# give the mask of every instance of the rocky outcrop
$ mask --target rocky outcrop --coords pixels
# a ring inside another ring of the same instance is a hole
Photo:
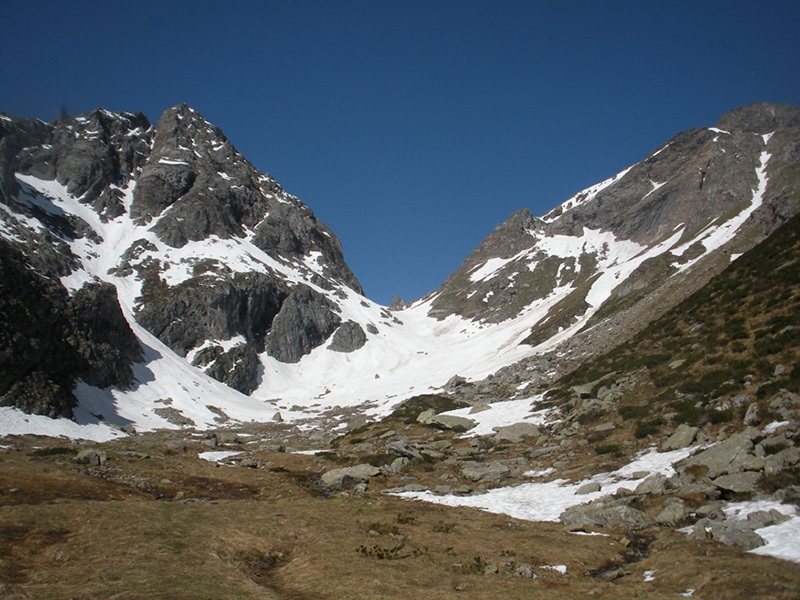
[[[288,290],[267,275],[259,273],[237,273],[232,275],[204,274],[172,287],[155,283],[150,286],[143,297],[136,313],[136,320],[176,352],[183,356],[191,349],[202,345],[205,340],[226,340],[240,334],[259,352],[264,350],[265,338],[288,295]]]
[[[113,285],[88,284],[70,298],[65,288],[55,281],[42,277],[26,267],[23,256],[0,242],[0,405],[16,407],[27,412],[54,417],[61,416],[70,417],[77,402],[72,392],[78,377],[91,385],[127,387],[133,383],[132,363],[142,358],[142,350],[120,310]]]
[[[272,322],[271,330],[266,338],[266,348],[269,355],[282,362],[297,362],[303,356],[326,341],[341,323],[341,318],[335,313],[336,306],[323,295],[306,286],[302,286],[290,294],[283,303],[280,311]]]
[[[352,321],[347,321],[342,323],[336,330],[328,347],[329,350],[346,353],[352,352],[359,349],[364,346],[367,341],[367,337],[363,329],[359,324]]]

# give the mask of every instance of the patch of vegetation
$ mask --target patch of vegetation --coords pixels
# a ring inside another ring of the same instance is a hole
[[[610,454],[618,457],[623,455],[621,447],[617,444],[604,444],[595,446],[595,452],[599,455]]]
[[[404,513],[399,513],[395,518],[396,522],[402,525],[413,525],[417,523],[417,518],[413,515],[408,514]]]
[[[74,455],[77,453],[73,448],[57,446],[58,447],[40,448],[35,449],[29,453],[29,456],[34,457],[62,456],[65,455]]]
[[[438,533],[446,533],[444,534],[450,533],[454,531],[457,525],[455,522],[448,522],[440,521],[432,527],[432,531]]]
[[[580,424],[584,425],[598,421],[601,418],[606,415],[608,411],[604,409],[594,409],[587,412],[580,414],[577,419]]]
[[[657,434],[660,430],[660,427],[665,424],[665,420],[660,416],[642,423],[638,424],[634,432],[635,437],[639,439],[644,438],[648,436]]]
[[[647,405],[630,405],[626,406],[621,406],[618,410],[620,416],[625,420],[641,418],[650,412],[650,407]]]
[[[367,530],[376,532],[382,535],[400,535],[400,531],[396,525],[392,525],[381,522],[373,522],[367,526]]]

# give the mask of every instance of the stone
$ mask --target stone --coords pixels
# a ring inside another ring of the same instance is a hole
[[[748,406],[748,407],[745,415],[743,419],[743,423],[748,426],[758,425],[760,421],[758,414],[758,405],[755,401]]]
[[[712,480],[712,483],[718,488],[736,493],[754,493],[756,490],[756,483],[760,476],[760,472],[748,471],[747,472],[735,473],[724,475]]]
[[[107,460],[105,452],[95,450],[90,448],[91,449],[86,449],[78,453],[74,459],[77,464],[84,464],[92,466],[98,466]]]
[[[601,489],[601,484],[597,482],[589,482],[579,487],[575,494],[578,495],[584,495],[600,491]]]
[[[217,438],[220,443],[225,444],[233,444],[239,442],[238,436],[236,432],[230,431],[222,431],[217,434]]]
[[[435,409],[430,408],[421,412],[416,419],[418,423],[427,424],[432,417],[436,415]]]
[[[541,434],[539,429],[535,424],[524,422],[520,422],[507,426],[493,428],[496,432],[495,436],[495,440],[499,442],[505,442],[516,443],[521,441],[527,437],[537,437]]]
[[[655,524],[655,519],[647,514],[624,504],[615,504],[607,505],[603,503],[593,503],[591,504],[574,506],[569,508],[560,515],[559,520],[566,525],[579,525],[584,527],[633,530],[649,527]]]
[[[647,477],[635,488],[634,493],[638,495],[643,495],[647,494],[654,495],[663,495],[666,490],[665,484],[666,480],[665,476],[659,473],[657,473]]]
[[[321,476],[322,483],[329,489],[334,489],[339,488],[348,483],[353,482],[366,482],[371,478],[381,473],[380,469],[368,464],[362,464],[355,466],[332,470],[325,473]]]
[[[465,463],[461,468],[462,475],[475,482],[495,481],[507,477],[511,469],[507,466],[494,460],[490,464],[471,462]]]
[[[467,418],[450,415],[437,414],[428,419],[427,424],[443,429],[450,430],[457,432],[463,432],[473,428],[478,424],[475,421]]]
[[[670,527],[674,527],[680,524],[686,517],[686,512],[682,502],[673,502],[666,505],[662,511],[656,516],[656,521],[661,524],[666,525]]]
[[[387,446],[387,451],[389,454],[393,454],[410,459],[415,459],[422,460],[422,454],[416,449],[412,447],[405,442],[400,440],[389,443]]]
[[[695,455],[677,463],[678,469],[682,471],[691,466],[696,465],[708,467],[708,477],[713,479],[725,474],[739,472],[742,468],[742,463],[753,448],[751,432],[745,431],[735,434],[726,439]]]
[[[671,451],[685,448],[691,445],[694,440],[699,428],[695,427],[691,427],[685,424],[681,424],[671,436],[661,444],[661,451]]]
[[[765,540],[751,529],[746,522],[736,521],[724,521],[720,523],[713,523],[711,527],[711,535],[712,539],[739,550],[746,552],[765,545]]]

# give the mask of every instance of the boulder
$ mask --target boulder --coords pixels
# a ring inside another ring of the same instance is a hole
[[[488,464],[473,462],[469,462],[462,465],[461,470],[462,474],[469,479],[475,482],[495,481],[507,477],[511,470],[507,465],[494,461]]]
[[[422,454],[416,449],[412,447],[405,442],[398,440],[399,441],[392,442],[387,445],[387,451],[389,454],[393,454],[410,459],[417,459],[422,460]]]
[[[618,504],[593,503],[591,504],[574,506],[569,508],[560,515],[559,519],[564,525],[613,529],[633,530],[646,528],[655,524],[655,519],[643,512],[622,503]]]
[[[493,428],[496,432],[495,436],[495,440],[499,442],[505,442],[516,443],[521,441],[526,437],[537,437],[541,434],[539,429],[535,424],[524,422],[520,422],[507,426]]]
[[[597,492],[601,490],[601,484],[597,482],[589,482],[579,487],[575,494],[578,495],[585,495],[591,493]]]
[[[681,424],[673,434],[661,444],[661,451],[670,451],[685,448],[692,444],[699,429],[696,427],[691,427],[685,424]]]
[[[449,415],[438,414],[430,417],[426,423],[441,429],[451,430],[457,432],[463,432],[473,428],[478,424],[476,422],[468,418]]]
[[[760,476],[760,472],[748,471],[746,472],[736,473],[720,476],[711,482],[717,487],[724,490],[736,493],[754,493],[756,490],[756,483]]]
[[[673,501],[666,505],[662,511],[656,516],[656,521],[660,524],[672,527],[674,527],[681,523],[686,518],[686,512],[683,503],[680,501]]]
[[[735,434],[703,451],[678,463],[678,468],[682,470],[695,465],[708,467],[708,477],[713,479],[725,474],[738,472],[743,470],[742,464],[747,458],[753,448],[752,431],[745,431]]]
[[[666,480],[665,476],[659,473],[657,473],[647,477],[635,488],[634,493],[638,495],[650,494],[651,495],[663,495],[666,490],[665,484]]]
[[[321,476],[322,483],[329,489],[334,489],[339,488],[348,483],[353,482],[359,483],[366,482],[371,478],[381,473],[380,469],[368,464],[363,464],[355,466],[332,470],[325,473]]]
[[[760,421],[758,414],[758,405],[755,401],[748,406],[748,407],[745,415],[743,419],[743,423],[747,426],[751,426],[758,425]]]

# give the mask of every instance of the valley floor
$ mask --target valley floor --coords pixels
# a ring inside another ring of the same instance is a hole
[[[800,565],[783,560],[742,552],[708,540],[693,540],[672,528],[653,526],[637,532],[583,529],[571,532],[559,523],[528,521],[466,507],[448,507],[383,493],[408,483],[442,478],[442,462],[413,460],[401,473],[374,476],[367,486],[348,484],[328,490],[319,476],[354,462],[349,449],[361,443],[352,432],[347,440],[317,439],[316,446],[341,449],[320,453],[290,451],[311,445],[308,437],[289,425],[274,424],[232,432],[159,431],[95,444],[29,436],[7,436],[0,454],[0,589],[4,598],[324,598],[571,598],[589,596],[596,598],[796,598],[800,589]],[[404,433],[434,437],[458,448],[470,448],[468,439],[428,434],[414,425]]]

